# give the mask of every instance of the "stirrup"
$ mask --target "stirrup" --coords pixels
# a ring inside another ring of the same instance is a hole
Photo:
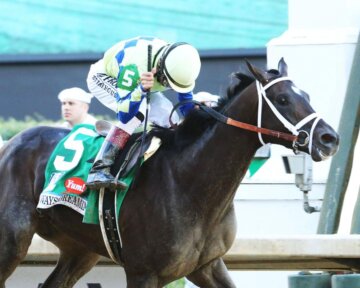
[[[119,180],[117,181],[114,180],[113,182],[109,183],[109,189],[114,190],[119,190],[117,189],[124,190],[128,189],[128,185],[124,182]]]
[[[115,180],[111,180],[113,181],[98,181],[90,182],[86,183],[86,185],[87,189],[92,190],[98,190],[102,188],[108,188],[111,190],[116,190],[121,189],[119,190],[124,190],[128,189],[128,185],[124,182],[123,181],[119,181],[115,182]]]
[[[88,190],[98,190],[102,188],[109,188],[111,183],[107,182],[93,181],[95,182],[90,182],[86,183],[86,186]]]

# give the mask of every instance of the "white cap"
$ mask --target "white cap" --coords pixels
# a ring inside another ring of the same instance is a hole
[[[91,94],[86,92],[82,89],[77,87],[72,87],[74,88],[65,89],[61,91],[58,95],[58,99],[62,102],[66,100],[66,99],[77,100],[90,104],[91,102],[91,98],[94,96]]]

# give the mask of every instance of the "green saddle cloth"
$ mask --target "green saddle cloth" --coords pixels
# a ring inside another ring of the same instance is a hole
[[[40,196],[39,202],[37,206],[38,209],[47,209],[56,205],[64,205],[73,209],[83,215],[83,222],[90,224],[99,224],[98,207],[98,198],[99,192],[94,190],[86,190],[86,180],[93,162],[105,138],[99,135],[95,130],[94,125],[84,124],[80,124],[75,126],[67,136],[58,143],[48,161],[45,172],[45,181],[44,188]],[[119,212],[127,191],[118,191],[117,196],[117,212]],[[135,173],[131,171],[126,178],[121,179],[130,186]]]

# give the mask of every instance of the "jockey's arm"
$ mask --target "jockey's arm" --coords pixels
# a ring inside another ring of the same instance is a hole
[[[116,97],[117,105],[117,116],[118,120],[125,124],[129,121],[136,115],[139,110],[140,105],[142,101],[146,95],[146,91],[144,91],[142,86],[140,83],[135,89],[127,94],[123,97],[122,98],[118,92],[117,92],[115,96]]]
[[[117,117],[121,122],[125,124],[129,121],[136,115],[139,110],[140,105],[149,90],[153,87],[154,81],[154,76],[155,70],[150,72],[145,72],[141,74],[140,78],[135,81],[139,83],[134,90],[130,91],[124,89],[118,88],[115,95],[117,103]]]
[[[184,116],[190,111],[195,108],[193,103],[188,103],[183,105],[182,104],[179,109],[183,116]],[[187,100],[192,100],[193,98],[193,93],[191,92],[187,92],[189,93],[178,93],[178,101],[181,102]]]

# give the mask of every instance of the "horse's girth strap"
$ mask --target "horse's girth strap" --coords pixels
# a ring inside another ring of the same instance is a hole
[[[293,142],[297,140],[297,136],[295,135],[290,134],[272,130],[265,128],[258,127],[253,125],[237,121],[233,119],[229,118],[227,118],[226,124],[240,128],[251,131],[256,132],[274,137],[282,139]]]

